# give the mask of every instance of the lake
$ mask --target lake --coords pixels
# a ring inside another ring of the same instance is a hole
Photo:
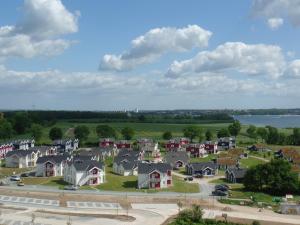
[[[300,115],[235,115],[234,118],[238,120],[243,124],[251,124],[257,126],[264,126],[268,125],[280,128],[300,127]]]

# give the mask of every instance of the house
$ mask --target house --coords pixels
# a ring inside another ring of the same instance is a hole
[[[202,158],[207,156],[207,151],[205,149],[205,144],[199,143],[197,144],[188,144],[186,148],[186,152],[192,157],[198,158],[198,157]]]
[[[131,143],[129,141],[125,140],[120,140],[115,143],[118,150],[119,149],[131,149]]]
[[[289,162],[293,162],[294,159],[300,158],[300,153],[296,150],[292,148],[284,148],[274,153],[274,156],[277,158],[282,158],[288,160]]]
[[[54,140],[53,145],[57,147],[59,152],[62,153],[71,153],[75,150],[78,149],[79,145],[79,140],[77,139],[61,139],[57,140]]]
[[[104,138],[100,140],[99,145],[100,148],[109,147],[113,147],[114,145],[114,139],[110,138]]]
[[[118,155],[114,158],[113,168],[113,172],[120,175],[124,176],[137,175],[137,168],[138,162],[142,160],[143,158],[143,153],[138,151],[132,151],[124,149],[125,150],[121,150]]]
[[[13,151],[13,144],[8,142],[9,143],[0,143],[0,159],[4,159],[7,153],[11,151]]]
[[[181,168],[186,166],[189,161],[189,157],[187,153],[185,152],[179,151],[181,152],[167,152],[165,156],[164,161],[169,164],[170,164],[173,169],[176,169]]]
[[[225,170],[229,169],[230,168],[235,168],[238,164],[238,160],[234,158],[228,157],[221,157],[216,159],[216,163],[218,167],[218,169]]]
[[[30,148],[34,147],[35,143],[35,140],[33,139],[19,139],[21,140],[16,140],[12,141],[12,143],[15,151],[16,150],[28,150]]]
[[[160,151],[158,147],[158,143],[153,141],[152,139],[148,139],[145,138],[137,140],[137,145],[139,150],[143,151],[147,156],[152,156],[154,157],[159,155]]]
[[[261,144],[255,144],[251,146],[250,145],[247,149],[250,151],[255,152],[268,152],[273,151],[266,146],[267,145]]]
[[[209,176],[213,176],[218,174],[218,169],[217,164],[216,164],[213,162],[198,162],[196,163],[190,163],[186,165],[186,173],[189,175],[196,175]]]
[[[40,153],[39,154],[38,156],[41,157],[39,156],[44,156],[57,155],[58,151],[57,152],[57,147],[55,146],[36,146],[30,149],[31,150],[35,150]]]
[[[111,146],[112,147],[102,147],[94,148],[87,150],[83,150],[75,153],[78,155],[83,156],[89,156],[93,157],[94,160],[101,161],[103,161],[108,158],[106,157],[111,157],[117,155],[117,154],[119,150],[115,147]]]
[[[105,182],[105,168],[104,163],[93,160],[88,160],[77,158],[76,160],[72,160],[66,163],[63,173],[64,175],[64,181],[76,186],[91,185],[97,185],[101,184]]]
[[[244,178],[247,171],[248,170],[244,168],[240,168],[236,167],[237,168],[228,168],[225,173],[225,177],[228,182],[233,183],[242,183]]]
[[[36,176],[41,177],[39,176],[46,177],[59,176],[63,176],[63,171],[66,164],[69,159],[70,161],[70,158],[68,156],[64,155],[47,155],[38,158],[36,164]]]
[[[39,154],[39,151],[37,150],[15,150],[8,152],[6,155],[5,161],[5,165],[6,167],[19,168],[23,168],[34,167],[36,166],[36,162],[38,158]]]
[[[209,141],[205,141],[207,142],[204,142],[205,147],[204,147],[207,153],[210,154],[217,154],[218,152],[218,142]]]
[[[173,185],[172,178],[172,166],[166,163],[139,163],[138,166],[138,187],[139,189],[144,188],[148,188],[150,189],[154,188],[156,189],[165,188],[169,187]]]
[[[226,150],[231,149],[236,147],[236,141],[234,137],[221,137],[223,138],[219,138],[218,141],[218,150]]]
[[[185,150],[185,146],[189,144],[189,140],[186,138],[177,138],[175,139],[170,139],[165,145],[166,150],[169,151],[183,151]]]

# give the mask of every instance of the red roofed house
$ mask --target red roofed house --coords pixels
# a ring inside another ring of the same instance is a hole
[[[207,151],[205,149],[205,144],[199,143],[197,144],[189,144],[186,148],[186,152],[188,152],[189,153],[191,157],[203,157],[207,156]]]

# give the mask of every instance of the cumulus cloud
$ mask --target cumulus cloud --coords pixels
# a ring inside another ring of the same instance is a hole
[[[213,33],[196,25],[190,25],[180,29],[168,27],[159,28],[153,29],[149,31],[143,35],[138,37],[131,42],[131,49],[119,55],[112,55],[110,54],[104,55],[100,63],[99,69],[103,70],[124,71],[133,69],[139,65],[151,62],[159,57],[164,54],[170,52],[182,52],[190,50],[197,47],[198,48],[206,47],[211,36]]]
[[[279,28],[279,27],[283,25],[284,21],[282,18],[269,18],[267,22],[269,27],[271,28],[269,29],[275,30]]]
[[[282,75],[286,64],[281,48],[277,46],[260,44],[254,45],[250,45],[240,42],[229,42],[218,46],[214,51],[204,51],[200,52],[194,57],[188,60],[178,62],[178,61],[173,62],[166,74],[167,77],[178,77],[183,75],[197,73],[213,71],[217,72],[231,71],[243,74],[252,75],[265,75],[274,78],[276,78]]]
[[[59,36],[76,32],[78,31],[77,21],[78,17],[78,13],[72,13],[67,10],[62,3],[61,0],[24,0],[23,13],[22,20],[13,26],[4,26],[0,27],[0,58],[15,57],[20,57],[29,58],[40,55],[50,56],[59,54],[69,47],[72,43],[72,41],[58,38]]]
[[[300,78],[300,60],[295,60],[291,62],[290,62],[285,72],[285,75],[291,77],[296,78]]]
[[[272,18],[277,18],[277,20],[273,20],[273,25],[275,24],[274,23],[282,25],[283,21],[283,18],[288,18],[289,21],[295,26],[300,26],[300,1],[298,0],[254,0],[253,3],[252,12],[255,16],[267,18],[269,26],[270,18],[272,22]]]

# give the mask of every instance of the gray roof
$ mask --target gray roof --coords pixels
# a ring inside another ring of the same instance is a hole
[[[231,168],[233,169],[228,169],[226,170],[230,173],[233,173],[234,177],[238,179],[240,178],[244,178],[245,175],[247,171],[247,169],[243,168]]]
[[[121,150],[118,155],[114,158],[114,162],[118,164],[122,162],[122,161],[133,162],[138,160],[139,158],[139,156],[140,152],[131,150],[127,150],[123,149],[125,150]]]
[[[192,163],[188,164],[188,166],[193,168],[194,170],[199,171],[203,170],[208,167],[213,169],[217,169],[217,165],[213,162],[198,162],[196,163]]]
[[[167,152],[167,154],[165,156],[165,161],[168,163],[173,165],[176,164],[177,161],[181,161],[185,164],[187,164],[189,160],[188,154],[187,153],[182,151],[177,151],[179,152]]]
[[[48,161],[52,162],[56,164],[61,163],[61,162],[66,160],[69,158],[65,155],[50,155],[52,156],[47,156],[39,157],[37,161],[37,164],[44,163]]]
[[[162,173],[166,173],[168,170],[172,170],[172,168],[170,164],[164,163],[139,163],[138,166],[138,173],[141,174],[148,174],[156,170]]]
[[[125,171],[126,170],[131,170],[137,167],[138,163],[138,161],[124,161],[119,164],[122,165]]]
[[[57,147],[54,146],[36,146],[29,149],[32,150],[37,150],[41,152],[45,152],[50,149],[55,148]]]
[[[24,157],[33,153],[33,152],[36,153],[37,153],[37,150],[34,150],[31,149],[27,150],[17,150],[9,151],[6,155],[6,157],[9,157],[13,155],[16,155],[20,157]]]
[[[72,163],[76,170],[77,171],[88,171],[95,167],[100,168],[98,169],[102,169],[104,168],[104,164],[103,162],[99,162],[94,160],[85,160],[81,161],[79,160],[75,160],[77,161],[73,161],[72,160],[71,165]]]

